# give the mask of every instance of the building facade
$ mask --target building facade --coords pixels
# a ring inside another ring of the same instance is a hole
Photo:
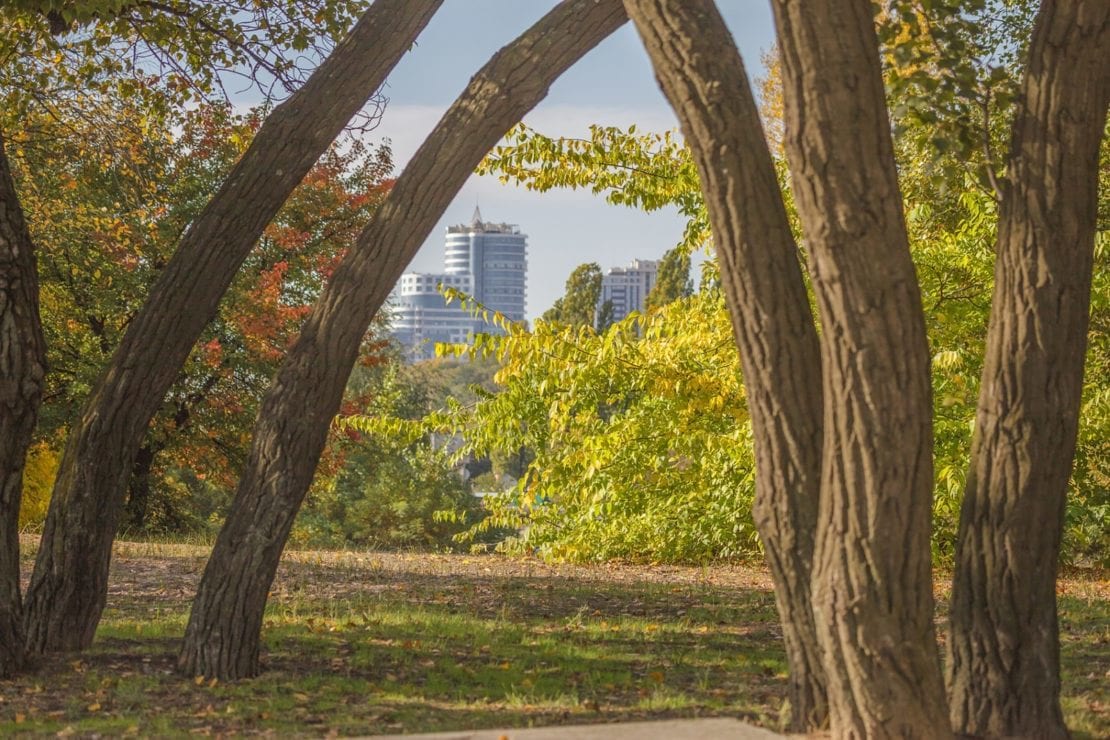
[[[615,323],[635,311],[641,312],[645,310],[647,297],[657,280],[659,262],[655,260],[646,260],[634,259],[629,266],[610,268],[602,278],[602,287],[599,308],[606,302],[611,302],[613,308],[612,319]]]
[[[527,236],[515,225],[482,221],[481,212],[476,208],[471,223],[448,227],[445,248],[445,269],[443,273],[405,273],[394,290],[392,302],[393,335],[406,349],[413,360],[433,358],[435,343],[461,343],[476,332],[489,332],[495,329],[474,318],[455,301],[449,306],[439,291],[440,285],[458,289],[492,311],[500,311],[509,321],[519,322],[525,319],[527,262]]]

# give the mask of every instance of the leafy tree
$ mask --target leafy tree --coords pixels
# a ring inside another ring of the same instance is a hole
[[[821,510],[814,560],[814,607],[829,680],[830,717],[834,733],[945,735],[949,732],[933,639],[928,559],[921,556],[928,528],[926,472],[932,449],[925,326],[903,218],[871,9],[868,3],[776,3],[788,129],[786,144],[821,317],[826,449],[822,465]],[[1110,65],[1105,64],[1110,9],[1105,4],[1048,2],[1038,14],[1016,113],[1007,182],[998,183],[988,160],[985,172],[1000,204],[995,291],[968,490],[962,513],[952,614],[953,720],[961,733],[1066,736],[1058,705],[1059,686],[1052,563],[1058,550],[1067,474],[1074,451],[1096,219],[1097,152],[1110,100]],[[662,44],[647,47],[661,67],[674,60],[661,49],[708,47],[706,27],[723,27],[710,5],[695,16],[679,6],[657,7],[646,1],[629,4],[642,32],[654,17],[666,20]],[[681,100],[692,134],[709,123],[705,110]],[[1017,552],[1009,538],[1021,530],[1036,546]],[[702,90],[718,91],[728,78],[710,73]],[[1014,649],[1024,650],[1019,663],[1037,668],[1015,671]],[[1032,340],[1052,325],[1052,341]],[[899,644],[898,655],[885,654],[883,644]],[[855,585],[847,600],[843,584]]]
[[[926,123],[912,121],[909,107],[900,108],[897,99],[894,104],[897,139],[895,143],[907,200],[908,225],[923,288],[935,370],[933,377],[938,460],[935,508],[941,525],[933,536],[938,555],[951,557],[958,506],[953,506],[962,485],[970,422],[975,410],[976,377],[982,356],[975,348],[986,327],[986,297],[991,281],[996,212],[994,191],[981,168],[986,147],[963,149],[942,147],[921,132]],[[617,203],[650,203],[662,190],[653,178],[673,187],[674,177],[656,178],[657,174],[670,172],[665,165],[648,169],[641,185],[628,172],[617,147],[598,146],[603,129],[597,128],[587,144],[534,137],[524,131],[487,161],[487,170],[500,170],[505,178],[517,178],[536,188],[556,186],[591,187]],[[1083,515],[1097,517],[1099,492],[1087,488],[1088,455],[1080,452],[1070,488],[1083,506],[1070,506],[1066,541],[1089,542],[1089,530],[1073,526]],[[1105,395],[1087,383],[1084,419],[1106,419]],[[628,162],[647,163],[651,152],[642,147]],[[989,115],[989,131],[1007,120],[1006,113]],[[1021,19],[1000,24],[1021,31]],[[1077,157],[1069,161],[1092,163],[1095,157]],[[1102,344],[1097,333],[1092,338],[1092,349]],[[623,145],[646,138],[626,136]],[[1106,373],[1088,376],[1100,384]],[[967,127],[971,121],[965,119],[954,123]],[[995,96],[993,106],[1005,96]],[[1012,48],[1024,48],[1020,40]],[[986,115],[978,123],[987,126]],[[1098,332],[1097,319],[1091,325]]]
[[[597,313],[596,328],[599,333],[603,333],[614,323],[615,315],[615,308],[612,300],[606,300],[600,303]]]
[[[661,307],[681,298],[692,295],[693,287],[690,275],[690,254],[677,247],[668,251],[663,257],[659,266],[656,282],[647,296],[646,305],[649,310]]]
[[[51,368],[39,437],[54,442],[70,423],[106,359],[171,253],[179,234],[203,206],[205,196],[219,185],[256,130],[262,115],[232,116],[226,106],[205,106],[186,115],[179,134],[154,129],[122,150],[118,130],[110,134],[118,146],[101,149],[98,126],[82,132],[86,146],[67,148],[67,166],[47,170],[52,155],[30,145],[16,155],[20,170],[50,172],[40,178],[23,178],[24,201],[36,216],[31,228],[44,246],[41,255],[44,318]],[[387,190],[388,149],[370,153],[358,144],[341,152],[333,147],[313,168],[265,232],[230,289],[221,311],[185,364],[149,430],[133,466],[124,526],[132,530],[204,527],[173,487],[159,483],[170,471],[187,469],[207,485],[229,487],[242,457],[264,382],[270,377],[305,312],[343,252]],[[130,110],[120,110],[124,130]]]
[[[389,361],[370,368],[358,368],[350,386],[362,391],[359,406],[348,405],[344,413],[357,408],[359,416],[346,416],[339,426],[344,433],[344,459],[341,468],[322,486],[316,485],[308,497],[291,536],[292,541],[316,546],[438,550],[453,547],[452,537],[481,518],[480,505],[451,459],[447,448],[433,446],[427,438],[414,441],[376,432],[358,421],[365,415],[419,419],[435,402],[408,365],[404,365],[400,353],[392,352]],[[438,512],[451,512],[448,518]]]
[[[942,155],[904,119],[895,117],[896,129],[902,134],[895,140],[907,221],[917,273],[922,289],[932,354],[936,469],[933,521],[933,550],[939,562],[952,563],[976,402],[994,268],[993,241],[996,235],[997,202],[963,165],[945,162],[955,154]],[[643,163],[654,157],[660,172],[672,171],[690,155],[681,149],[673,154],[677,162],[667,166],[651,147],[666,134],[629,133],[595,126],[618,145],[607,149],[599,138],[592,153],[583,152],[560,164],[540,152],[576,145],[575,141],[552,139],[532,130],[520,130],[486,159],[482,169],[542,191],[563,181],[595,189],[613,203],[637,202],[640,190],[655,191],[661,180],[621,164],[623,155]],[[1099,518],[1106,505],[1105,471],[1101,432],[1110,413],[1105,359],[1107,286],[1102,271],[1096,267],[1086,381],[1077,464],[1070,486],[1068,518],[1062,555],[1067,563],[1103,562],[1109,550],[1099,545],[1103,533]],[[679,202],[691,203],[695,213],[702,209],[699,183],[696,178],[680,188],[669,178],[665,184]],[[937,171],[950,173],[964,186],[937,180]],[[713,260],[706,263],[703,271],[712,277],[718,270]],[[1100,247],[1095,254],[1100,266],[1110,253]],[[789,190],[785,192],[788,217],[794,212]]]
[[[48,113],[57,121],[72,123],[97,117],[96,106],[87,104],[101,95],[130,102],[150,119],[172,117],[187,102],[227,102],[226,85],[253,87],[271,101],[289,95],[307,76],[307,71],[332,50],[366,6],[364,0],[287,0],[249,5],[229,0],[149,2],[134,0],[12,0],[0,12],[0,49],[5,62],[0,68],[0,91],[12,126],[32,115]]]
[[[584,263],[575,268],[566,281],[564,296],[557,300],[556,304],[543,315],[544,320],[557,321],[572,326],[581,326],[596,327],[602,288],[602,274],[600,266],[596,263]]]
[[[564,297],[558,297],[549,309],[542,314],[541,318],[546,321],[556,322],[557,321],[561,321],[561,317],[564,313],[564,307],[565,301]]]
[[[150,423],[198,339],[217,312],[219,302],[263,230],[319,157],[378,87],[438,7],[440,0],[377,0],[344,39],[294,94],[271,112],[214,196],[191,222],[140,309],[128,325],[108,365],[92,389],[84,411],[68,436],[26,601],[29,646],[36,651],[81,649],[91,643],[106,596],[111,544],[121,519],[129,474]]]
[[[410,403],[406,408],[413,412],[405,417],[420,416],[427,412],[444,408],[453,401],[465,405],[470,404],[494,389],[493,377],[498,368],[496,360],[476,358],[472,361],[460,362],[453,358],[434,358],[418,363],[405,365],[404,386],[420,393],[421,400]]]
[[[310,542],[315,545],[385,549],[441,550],[452,547],[452,537],[479,516],[479,502],[471,495],[470,488],[443,454],[419,444],[406,451],[394,451],[364,441],[348,457],[348,465],[340,472],[324,505],[317,499],[309,505],[298,520],[316,523]],[[293,538],[311,526],[299,524]],[[449,510],[453,515],[449,520],[437,514]]]
[[[311,483],[332,417],[339,409],[343,389],[352,368],[360,340],[398,278],[455,194],[489,149],[540,100],[556,77],[627,20],[618,0],[566,0],[486,63],[447,112],[395,183],[388,197],[333,275],[264,398],[254,431],[252,445],[229,515],[207,565],[190,616],[178,665],[183,674],[232,678],[256,674],[261,628],[267,595],[294,518]],[[229,577],[239,585],[235,589],[226,588]]]
[[[522,449],[530,452],[515,488],[490,502],[490,516],[470,532],[472,537],[500,527],[521,532],[501,545],[505,551],[537,553],[552,559],[577,561],[614,559],[708,561],[715,558],[745,558],[760,551],[750,513],[752,496],[752,459],[746,438],[751,435],[727,315],[719,290],[708,290],[673,303],[650,315],[625,318],[600,335],[589,328],[541,321],[531,330],[501,322],[504,332],[481,336],[474,345],[450,348],[469,357],[498,357],[497,392],[468,406],[458,405],[406,427],[414,438],[432,431],[460,436],[465,442],[458,455],[485,455],[510,460]],[[399,421],[380,421],[379,427],[397,432]]]

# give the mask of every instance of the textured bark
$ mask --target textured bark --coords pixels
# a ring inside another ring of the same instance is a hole
[[[20,586],[18,519],[26,454],[35,426],[42,394],[45,371],[45,344],[41,329],[38,301],[38,283],[34,249],[18,199],[3,141],[0,135],[0,678],[9,677],[22,667],[24,657]]]
[[[825,680],[811,604],[810,582],[821,473],[821,383],[820,350],[797,252],[757,109],[739,53],[712,0],[625,0],[625,5],[644,42],[662,88],[679,117],[685,138],[695,157],[711,222],[723,283],[741,359],[755,442],[756,466],[755,518],[773,578],[790,669],[791,722],[796,731],[820,728],[827,719]]]
[[[1038,15],[1013,131],[1008,186],[1004,189],[997,242],[994,294],[970,466],[961,516],[950,618],[948,676],[953,727],[970,735],[1060,738],[1068,736],[1060,709],[1059,651],[1055,585],[1067,486],[1074,455],[1080,406],[1092,274],[1098,179],[1098,153],[1110,96],[1110,5],[1103,0],[1047,0]]]
[[[870,0],[773,0],[782,58],[787,152],[820,315],[824,405],[823,468],[812,585],[814,610],[827,674],[831,728],[836,737],[941,737],[950,734],[934,626],[930,552],[930,520],[933,479],[929,355],[920,296],[903,219]]]
[[[186,674],[233,679],[257,674],[261,625],[268,592],[292,524],[311,481],[360,344],[372,318],[432,228],[483,156],[544,96],[553,80],[627,20],[619,0],[565,0],[510,45],[501,50],[479,71],[414,156],[323,292],[264,400],[254,430],[252,448],[225,526],[220,532],[193,605],[177,667]]]
[[[377,0],[302,88],[272,112],[219,191],[191,225],[138,315],[130,324],[106,371],[99,378],[81,415],[67,439],[26,603],[27,647],[37,652],[81,649],[91,644],[105,601],[112,540],[118,528],[132,462],[151,419],[204,327],[215,315],[219,301],[258,237],[305,174],[383,81],[443,0]]]

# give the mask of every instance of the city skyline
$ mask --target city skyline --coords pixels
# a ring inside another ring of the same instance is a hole
[[[527,286],[527,237],[515,223],[484,221],[480,209],[476,207],[469,223],[447,226],[442,255],[442,270],[435,272],[405,272],[394,289],[391,311],[392,335],[405,347],[411,359],[427,359],[433,356],[435,343],[463,343],[474,333],[497,331],[482,320],[474,317],[456,301],[448,301],[442,291],[442,287],[453,288],[471,297],[487,309],[501,313],[511,322],[524,321]]]
[[[467,343],[473,333],[497,331],[483,320],[476,318],[456,301],[445,298],[444,289],[452,289],[470,297],[487,309],[499,312],[512,322],[532,321],[527,312],[528,276],[528,236],[517,223],[486,221],[476,206],[469,222],[446,227],[441,254],[440,270],[435,272],[407,271],[400,277],[390,296],[391,332],[413,361],[433,358],[435,343]],[[647,298],[655,284],[661,260],[636,257],[623,265],[598,265],[603,272],[597,306],[598,316],[608,302],[610,323],[620,321],[630,313],[645,311]]]
[[[529,321],[541,316],[562,293],[567,276],[581,262],[620,265],[637,258],[657,259],[681,240],[685,222],[673,208],[650,213],[608,205],[603,198],[582,190],[539,193],[499,183],[496,177],[471,177],[433,230],[408,270],[436,272],[442,258],[442,235],[449,224],[465,223],[477,204],[487,213],[522,225],[529,234],[531,273],[544,276],[543,282],[532,280],[526,312]],[[390,139],[398,174],[472,74],[499,48],[541,17],[555,2],[535,0],[448,0],[389,78],[384,93],[390,100],[379,126],[366,137],[370,144]],[[628,24],[594,50],[553,85],[548,98],[525,118],[525,123],[551,136],[584,136],[592,123],[659,131],[677,128],[677,120],[657,87],[651,67],[634,29]],[[765,0],[731,0],[719,4],[753,80],[762,73],[761,54],[772,47],[774,35],[769,3]],[[695,276],[701,255],[695,255]]]

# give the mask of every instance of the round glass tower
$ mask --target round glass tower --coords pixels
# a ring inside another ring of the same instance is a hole
[[[524,321],[525,312],[527,259],[526,236],[515,225],[484,222],[479,211],[476,207],[471,224],[449,227],[446,239],[445,273],[457,275],[468,274],[472,275],[473,297],[487,308],[501,312],[511,321]]]

